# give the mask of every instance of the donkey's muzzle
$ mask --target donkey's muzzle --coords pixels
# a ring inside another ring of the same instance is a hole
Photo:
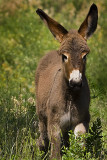
[[[69,86],[73,89],[77,90],[81,88],[82,86],[82,73],[77,69],[78,70],[74,69],[70,74],[69,82]]]
[[[77,90],[81,88],[82,86],[82,80],[78,81],[79,82],[71,80],[70,82],[69,80],[69,85],[72,89]]]

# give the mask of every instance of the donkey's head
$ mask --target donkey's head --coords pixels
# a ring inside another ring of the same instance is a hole
[[[81,87],[83,83],[82,79],[83,79],[85,72],[86,55],[90,52],[88,51],[90,51],[86,41],[94,32],[96,30],[98,17],[98,13],[97,6],[94,4],[91,5],[89,12],[84,21],[81,25],[78,31],[72,30],[69,31],[69,32],[61,25],[52,19],[45,13],[40,9],[39,9],[36,11],[44,22],[48,27],[51,32],[54,36],[61,44],[60,48],[58,53],[62,56],[62,62],[64,74],[65,78],[68,80],[70,87],[75,88],[81,88]]]

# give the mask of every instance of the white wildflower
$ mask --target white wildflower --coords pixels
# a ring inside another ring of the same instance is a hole
[[[35,100],[31,97],[27,100],[28,102],[29,103],[32,105],[35,104]]]

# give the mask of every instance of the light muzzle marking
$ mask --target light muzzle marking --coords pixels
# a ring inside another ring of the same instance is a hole
[[[69,83],[72,79],[72,81],[79,83],[78,82],[82,80],[82,72],[81,74],[79,70],[73,70],[72,73],[70,73]]]

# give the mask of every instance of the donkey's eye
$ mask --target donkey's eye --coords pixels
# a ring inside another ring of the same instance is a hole
[[[62,60],[63,62],[67,61],[68,57],[66,55],[62,54]]]
[[[83,61],[86,61],[86,55],[85,55],[82,57]]]

